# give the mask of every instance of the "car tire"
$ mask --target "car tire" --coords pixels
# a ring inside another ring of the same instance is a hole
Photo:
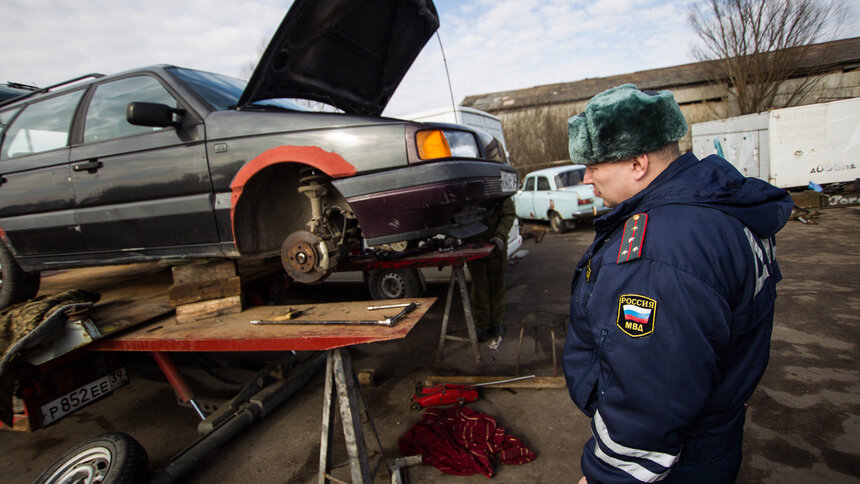
[[[40,282],[40,274],[37,272],[32,273],[24,271],[17,262],[5,244],[0,243],[0,309],[21,302],[34,298],[38,293]]]
[[[384,299],[415,298],[423,296],[424,290],[417,270],[413,269],[384,269],[372,271],[368,278],[368,288],[372,298],[377,300]]]
[[[563,233],[568,229],[568,224],[559,213],[555,212],[551,212],[549,216],[549,220],[551,228],[553,232],[558,234]]]
[[[144,448],[132,437],[124,433],[115,432],[104,434],[76,446],[58,459],[35,480],[35,484],[52,484],[64,482],[131,484],[146,482],[148,469],[148,459]]]

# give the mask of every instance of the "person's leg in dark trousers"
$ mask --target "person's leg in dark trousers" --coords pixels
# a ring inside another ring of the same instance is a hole
[[[505,305],[505,279],[506,261],[507,257],[505,252],[495,251],[486,259],[487,265],[488,292],[489,294],[489,312],[490,312],[488,325],[490,329],[490,337],[503,336],[504,332],[504,328],[502,324]]]
[[[489,333],[491,322],[491,310],[490,287],[491,282],[488,273],[488,258],[466,262],[468,267],[471,279],[471,307],[479,342],[485,342],[489,337]]]

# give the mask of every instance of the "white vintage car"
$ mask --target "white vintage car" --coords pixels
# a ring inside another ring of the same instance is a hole
[[[611,209],[604,206],[602,198],[594,195],[593,186],[583,182],[585,171],[585,165],[565,165],[535,171],[527,174],[522,187],[514,197],[517,217],[524,219],[547,220],[554,232],[560,233],[573,228],[578,221],[588,220],[607,212]]]

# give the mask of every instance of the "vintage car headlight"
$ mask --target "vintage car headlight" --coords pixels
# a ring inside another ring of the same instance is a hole
[[[431,159],[454,157],[460,157],[477,158],[479,154],[477,142],[473,134],[469,132],[447,129],[433,129],[431,130],[424,130],[416,132],[416,143],[419,157],[424,160]]]

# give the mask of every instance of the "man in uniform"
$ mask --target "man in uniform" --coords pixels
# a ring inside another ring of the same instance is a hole
[[[507,258],[507,241],[515,216],[515,209],[512,197],[508,197],[502,203],[502,208],[485,217],[484,222],[488,229],[481,234],[470,239],[469,242],[481,243],[492,242],[495,247],[492,253],[486,258],[467,262],[471,278],[471,305],[479,342],[484,342],[492,338],[491,347],[497,350],[504,332],[502,319],[505,303],[505,273]]]
[[[740,465],[745,403],[758,383],[767,364],[777,282],[782,279],[774,256],[775,234],[785,225],[793,205],[789,194],[758,179],[746,178],[724,159],[711,155],[699,161],[692,153],[680,154],[677,142],[688,129],[684,118],[670,91],[641,91],[629,83],[594,96],[583,113],[568,120],[571,161],[587,165],[585,179],[613,210],[595,221],[596,237],[578,264],[572,281],[571,320],[564,351],[564,368],[569,392],[575,404],[592,419],[592,437],[586,442],[581,459],[584,483],[647,482],[733,483]]]

